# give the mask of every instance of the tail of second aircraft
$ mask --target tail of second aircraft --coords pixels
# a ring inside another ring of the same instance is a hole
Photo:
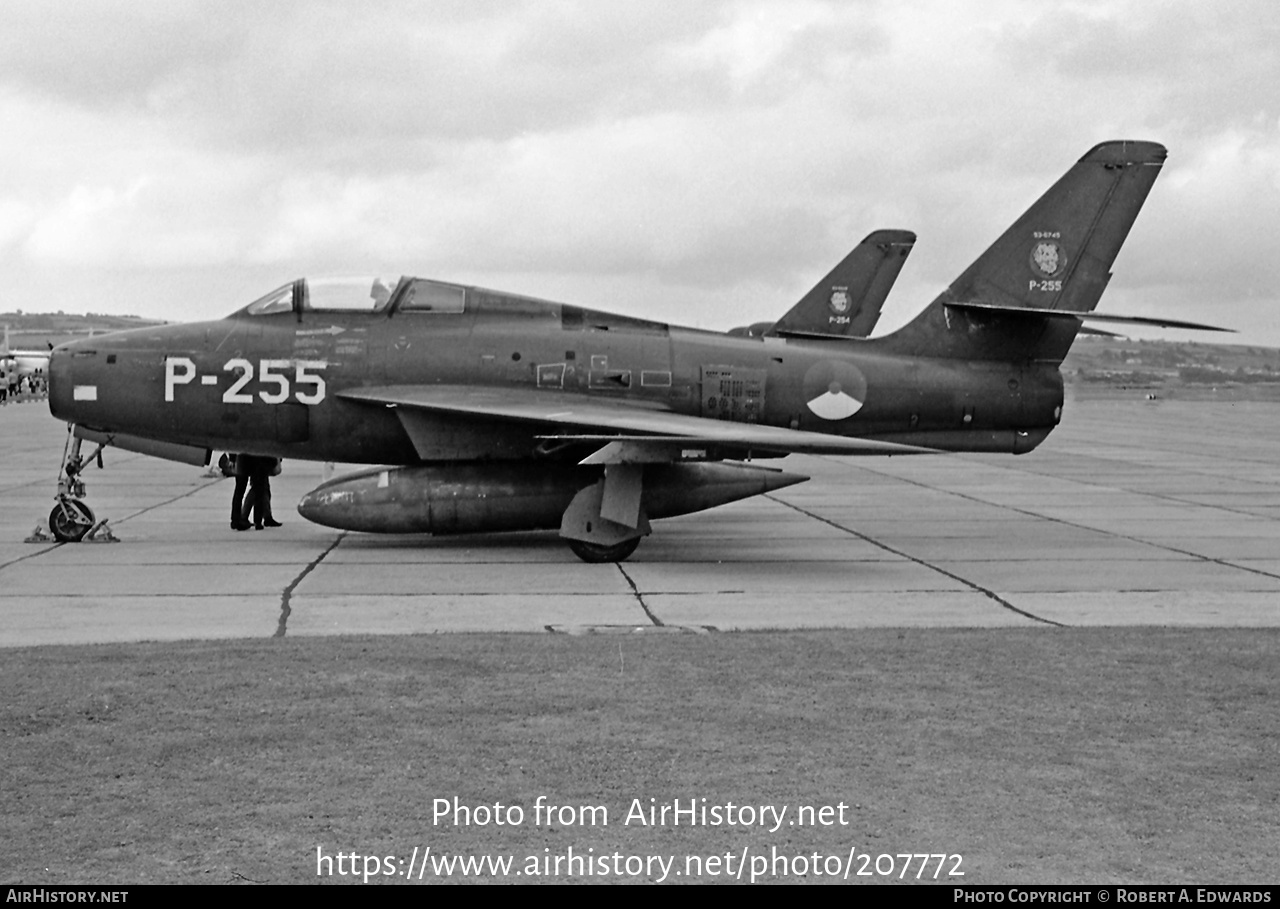
[[[883,305],[917,237],[912,231],[881,229],[869,235],[820,281],[790,310],[762,334],[773,336],[836,338],[864,338],[869,336],[879,318]]]
[[[1092,313],[1109,281],[1111,267],[1167,156],[1166,149],[1158,143],[1142,141],[1111,141],[1093,147],[911,323],[878,341],[888,351],[916,356],[997,360],[1062,362],[1081,325],[1079,314]]]
[[[728,334],[747,337],[773,336],[831,340],[868,337],[878,321],[885,301],[917,237],[907,230],[881,229],[870,234],[776,322],[760,322],[730,330]]]

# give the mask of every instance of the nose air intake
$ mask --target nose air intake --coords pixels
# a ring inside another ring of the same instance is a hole
[[[58,419],[73,423],[80,422],[77,410],[83,410],[83,406],[77,408],[76,403],[92,396],[96,400],[96,385],[90,386],[83,384],[77,392],[73,377],[73,361],[78,358],[82,360],[91,355],[88,351],[83,350],[79,342],[58,346],[51,352],[48,370],[48,398],[51,414]]]

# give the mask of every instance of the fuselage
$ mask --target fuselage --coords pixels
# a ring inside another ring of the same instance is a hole
[[[50,360],[50,407],[56,417],[91,429],[207,448],[356,463],[401,464],[528,457],[539,442],[526,428],[498,426],[481,431],[471,421],[438,417],[440,446],[425,454],[410,438],[393,408],[342,399],[342,390],[365,387],[452,385],[515,386],[575,393],[601,400],[626,399],[675,413],[893,441],[951,451],[1027,452],[1046,436],[1061,417],[1062,384],[1057,365],[908,356],[887,351],[875,340],[846,339],[831,341],[735,337],[457,285],[417,281],[451,304],[436,308],[404,306],[405,292],[375,311],[325,311],[301,307],[306,283],[299,281],[289,307],[251,306],[218,321],[143,328],[73,342],[55,349]]]

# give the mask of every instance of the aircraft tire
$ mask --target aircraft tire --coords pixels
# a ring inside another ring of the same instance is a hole
[[[64,543],[79,542],[95,524],[95,517],[93,511],[79,499],[67,499],[65,505],[60,503],[53,508],[49,517],[49,528],[56,540]]]
[[[635,550],[641,539],[637,537],[611,546],[601,545],[579,540],[569,540],[568,544],[575,555],[585,562],[594,564],[605,563],[614,563],[626,560]]]

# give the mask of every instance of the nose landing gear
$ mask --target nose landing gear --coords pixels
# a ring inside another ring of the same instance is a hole
[[[69,435],[57,484],[57,501],[49,516],[49,528],[55,539],[62,543],[79,542],[96,527],[97,523],[93,510],[81,500],[87,491],[81,475],[86,459],[80,455],[82,440],[74,434],[74,427],[69,427]],[[95,460],[101,469],[101,451],[103,446],[99,445],[87,460]]]

